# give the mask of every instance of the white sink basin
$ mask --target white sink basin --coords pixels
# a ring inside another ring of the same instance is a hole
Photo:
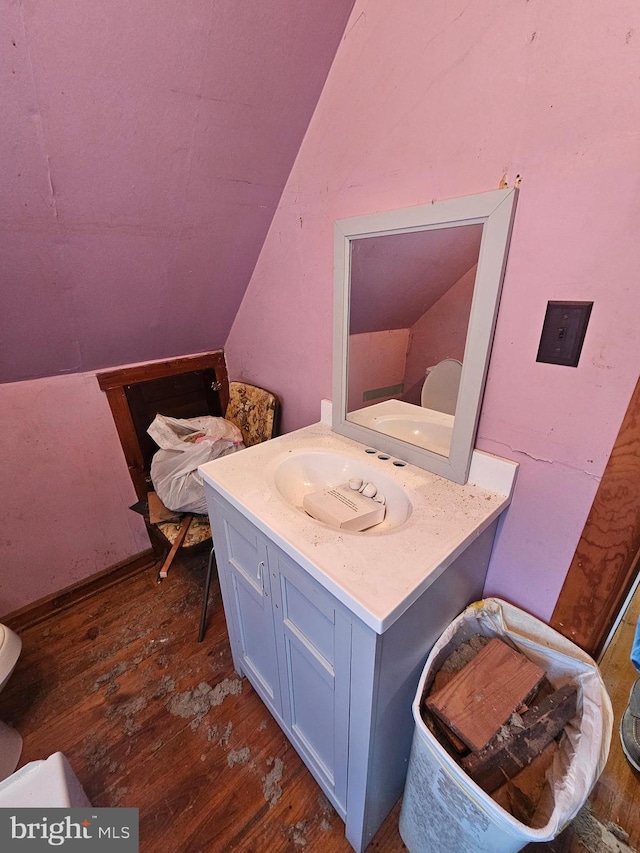
[[[452,425],[435,422],[426,419],[391,416],[381,416],[372,419],[372,427],[385,434],[408,442],[414,445],[428,449],[440,455],[449,456],[452,429]]]
[[[390,400],[356,411],[350,412],[347,419],[351,422],[362,425],[416,446],[421,447],[443,456],[449,456],[452,432],[454,423],[454,416],[444,413],[395,400]]]
[[[384,521],[360,534],[372,535],[387,532],[402,525],[410,516],[412,507],[408,496],[402,487],[397,484],[391,475],[384,473],[383,466],[387,466],[392,469],[393,463],[391,459],[379,460],[374,456],[375,464],[369,464],[365,456],[362,461],[336,453],[311,450],[313,451],[295,451],[276,461],[272,469],[273,481],[278,492],[288,503],[308,517],[303,508],[303,499],[306,494],[346,483],[353,478],[358,478],[375,484],[379,493],[384,494],[386,502],[386,512]]]

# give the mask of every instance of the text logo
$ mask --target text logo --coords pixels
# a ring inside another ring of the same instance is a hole
[[[89,850],[93,853],[139,853],[139,825],[138,809],[124,808],[89,808],[75,809],[54,808],[42,809],[5,807],[0,810],[0,849],[26,853],[58,849],[78,853]]]

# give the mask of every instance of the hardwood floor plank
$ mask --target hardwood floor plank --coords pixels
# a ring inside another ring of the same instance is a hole
[[[178,556],[168,579],[157,585],[153,570],[139,573],[63,612],[22,630],[23,650],[14,674],[0,695],[0,718],[15,726],[25,738],[21,765],[62,750],[95,806],[134,806],[140,810],[140,853],[225,853],[230,850],[245,853],[347,853],[352,849],[344,837],[344,824],[250,684],[234,672],[217,581],[212,584],[208,627],[203,644],[196,642],[207,554]],[[639,822],[634,809],[639,780],[624,759],[608,766],[594,793],[593,810],[599,821],[612,820],[624,826],[637,846]],[[406,849],[398,833],[399,802],[372,841],[368,851],[398,853]],[[536,852],[575,853],[587,849],[565,832],[555,843],[536,845]],[[625,671],[627,680],[614,704],[623,710],[633,674],[613,657],[610,691]],[[627,640],[620,640],[619,652],[628,656]]]

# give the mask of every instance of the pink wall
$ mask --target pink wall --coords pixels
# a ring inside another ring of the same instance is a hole
[[[137,501],[108,404],[92,373],[0,385],[0,454],[3,482],[3,534],[0,538],[0,614],[5,614],[67,586],[150,547],[142,518],[127,508]]]
[[[487,1],[471,5],[405,0],[399,10],[380,0],[357,3],[317,110],[302,144],[226,346],[230,375],[270,386],[282,396],[287,430],[318,420],[320,397],[331,395],[333,221],[337,218],[492,189],[521,173],[523,182],[479,433],[479,446],[521,463],[516,495],[494,552],[486,591],[501,594],[545,617],[551,612],[636,379],[640,357],[636,321],[639,311],[638,91],[640,13],[634,0],[607,7],[593,0],[570,5]],[[0,54],[3,118],[0,153],[4,192],[0,198],[1,365],[7,379],[66,373],[53,379],[0,385],[0,437],[9,533],[2,538],[1,608],[5,613],[148,547],[141,523],[127,508],[135,499],[108,408],[91,367],[213,348],[223,341],[257,253],[269,219],[261,205],[274,204],[289,167],[277,152],[286,142],[293,158],[306,121],[296,107],[304,91],[287,89],[312,75],[318,92],[333,50],[318,54],[320,39],[340,38],[349,2],[280,5],[276,16],[257,3],[244,19],[230,0],[214,6],[198,0],[182,4],[31,3],[5,3],[7,46]],[[578,369],[537,364],[534,359],[548,299],[592,299],[595,305]],[[265,152],[255,159],[247,147],[253,142]],[[222,50],[227,66],[211,64]]]
[[[2,8],[0,176],[0,385],[0,449],[3,473],[5,534],[0,541],[0,614],[7,613],[149,547],[141,520],[127,508],[135,499],[111,415],[92,373],[93,369],[222,348],[355,0],[323,0],[322,4],[297,0],[215,0],[108,0],[21,0],[3,0]]]
[[[237,0],[64,0],[3,0],[2,9],[0,175],[0,283],[3,299],[0,321],[0,381],[15,381],[214,349],[223,347],[354,1]]]
[[[463,359],[477,265],[459,279],[411,328],[410,343],[407,358],[405,381],[405,400],[419,405],[426,369],[447,358]]]
[[[318,420],[320,398],[331,396],[333,220],[339,218],[498,188],[503,175],[510,186],[520,174],[522,185],[479,433],[478,446],[521,463],[518,486],[491,561],[486,591],[502,595],[544,618],[550,616],[637,377],[640,351],[637,323],[640,311],[638,222],[640,218],[639,131],[640,10],[635,0],[606,4],[593,0],[570,4],[510,3],[498,0],[476,3],[406,0],[400,6],[379,0],[357,2],[321,98],[292,171],[226,347],[231,374],[261,383],[282,395],[286,430]],[[539,364],[535,360],[547,300],[594,300],[594,308],[578,369]]]
[[[348,411],[356,410],[368,405],[380,402],[390,397],[380,396],[363,404],[363,392],[389,387],[402,383],[404,378],[409,335],[409,329],[393,329],[386,331],[374,332],[350,335],[349,342],[348,401],[347,406]]]

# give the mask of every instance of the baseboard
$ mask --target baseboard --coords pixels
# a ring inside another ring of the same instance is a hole
[[[61,590],[14,611],[1,619],[2,624],[18,632],[39,623],[120,582],[129,577],[158,564],[152,550],[148,549],[124,561],[118,563],[96,574],[92,575]]]

